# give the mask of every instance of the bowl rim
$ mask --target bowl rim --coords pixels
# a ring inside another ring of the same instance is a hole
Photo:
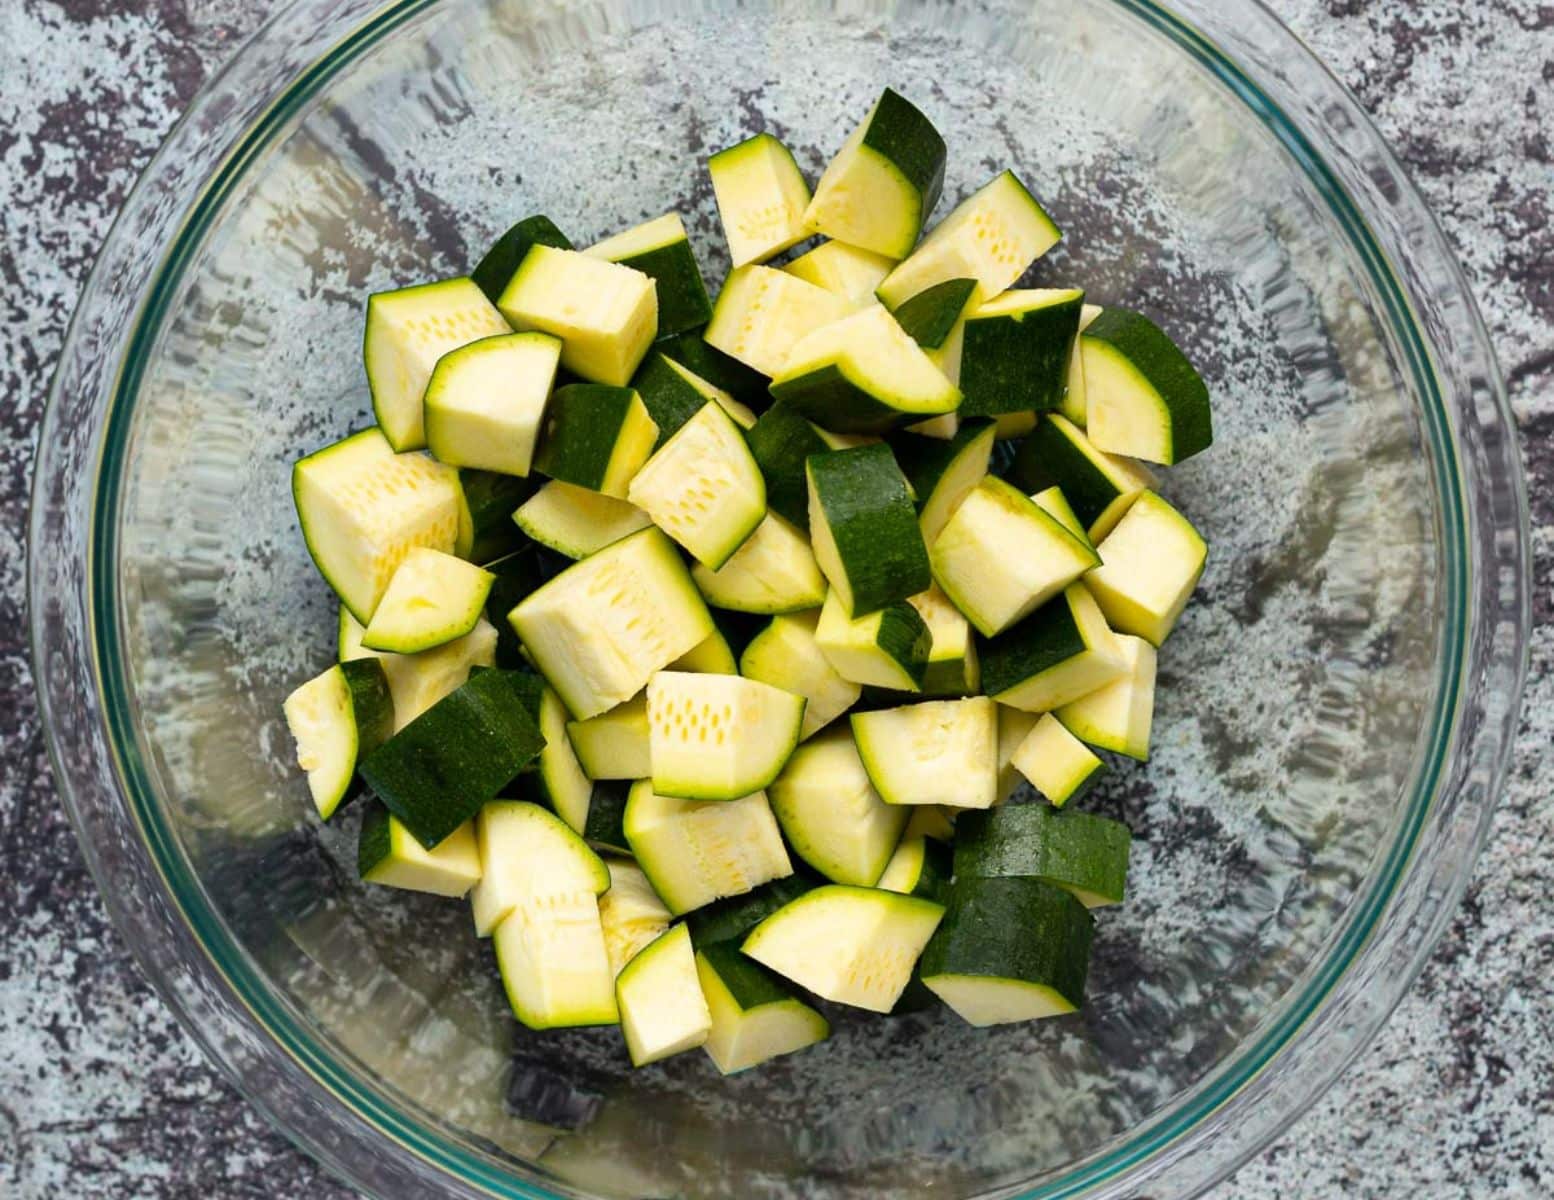
[[[370,13],[375,0],[291,0],[201,89],[125,202],[67,333],[40,434],[29,545],[29,600],[35,677],[55,778],[111,916],[177,1018],[240,1091],[306,1151],[368,1194],[385,1194],[389,1178],[439,1184],[457,1194],[546,1198],[575,1191],[525,1182],[432,1127],[401,1115],[343,1061],[317,1050],[209,906],[149,788],[129,712],[115,620],[117,507],[136,387],[185,263],[251,161],[316,98],[319,87],[394,31],[434,10],[437,0],[397,0]],[[1046,1185],[988,1193],[1036,1200],[1184,1183],[1196,1190],[1228,1175],[1318,1097],[1383,1023],[1429,955],[1465,886],[1507,768],[1528,654],[1527,503],[1513,419],[1485,329],[1444,235],[1357,102],[1259,1],[1181,0],[1172,12],[1154,0],[1110,0],[1177,45],[1259,117],[1325,199],[1382,296],[1398,351],[1426,398],[1422,422],[1442,509],[1443,674],[1426,757],[1386,855],[1324,955],[1254,1038],[1188,1090],[1190,1102],[1156,1114]],[[50,521],[86,520],[89,572],[72,584],[86,631],[61,671],[59,604],[46,593],[68,567]],[[73,396],[112,395],[106,412],[93,413],[94,478],[69,485],[55,477],[56,443],[70,434],[72,386],[95,373],[99,384]],[[128,328],[101,335],[114,264],[132,255],[148,281]],[[1431,892],[1397,903],[1426,827],[1451,832],[1457,858],[1439,867]],[[376,1175],[339,1146],[364,1134],[389,1141],[397,1161]],[[1347,997],[1341,1013],[1329,1001],[1366,955],[1380,948],[1369,964],[1379,997]],[[139,833],[133,842],[84,801],[105,788]],[[1312,1067],[1298,1084],[1273,1068],[1302,1040]],[[1499,692],[1482,713],[1461,687],[1475,670]],[[263,82],[234,135],[228,121],[235,90]],[[1182,1161],[1205,1150],[1210,1136],[1219,1139],[1212,1170],[1187,1176]],[[103,755],[107,776],[83,768],[74,726]],[[269,1046],[287,1056],[257,1077],[240,1064]],[[1317,1056],[1322,1030],[1347,1034],[1348,1054]],[[102,701],[99,712],[64,720],[66,708],[91,696]],[[214,129],[226,140],[197,158],[188,144]],[[1261,1089],[1261,1113],[1224,1119]],[[307,1128],[298,1116],[323,1111],[325,1128]],[[213,165],[190,199],[184,180]],[[316,27],[300,45],[293,33],[305,16]],[[150,880],[161,889],[148,897],[134,886]]]

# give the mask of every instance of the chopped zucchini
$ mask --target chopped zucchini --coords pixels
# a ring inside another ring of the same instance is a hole
[[[975,278],[984,296],[996,296],[1010,287],[1031,264],[1059,241],[1062,233],[1014,173],[1006,170],[956,207],[882,283],[877,294],[885,306],[894,308],[933,285],[952,279]]]
[[[659,431],[655,449],[659,448],[709,402],[716,402],[743,429],[752,428],[756,421],[754,413],[727,392],[702,378],[688,367],[656,349],[645,360],[632,382]]]
[[[960,384],[964,397],[961,416],[1037,413],[1057,408],[1063,397],[1084,295],[1079,289],[1027,289],[1007,291],[975,308],[965,321]]]
[[[558,816],[531,802],[500,800],[484,805],[473,821],[480,855],[481,878],[470,896],[477,937],[488,937],[520,906],[570,905],[583,897],[592,900],[609,889],[611,878],[602,859]]]
[[[1083,811],[1062,811],[1044,804],[1023,804],[970,814],[958,822],[954,862],[955,878],[1022,877],[1039,879],[1071,893],[1088,908],[1121,903],[1124,898],[1131,834],[1123,823]]]
[[[719,1072],[727,1076],[826,1040],[831,1029],[823,1016],[801,1000],[772,973],[744,956],[735,945],[724,944],[699,947],[696,956],[698,975],[713,1024],[704,1048]]]
[[[896,260],[910,254],[942,190],[947,154],[945,142],[928,118],[915,106],[888,87],[821,176],[804,216],[805,228]]]
[[[1102,312],[1085,331],[1081,339],[1086,385],[1087,435],[1101,451],[1169,465],[1182,461],[1208,447],[1213,442],[1209,394],[1202,378],[1172,341],[1149,319],[1137,313],[1111,307]]]
[[[703,337],[709,345],[768,377],[779,375],[795,346],[812,331],[843,318],[850,311],[846,302],[834,294],[787,273],[763,266],[748,266],[735,269],[725,282]]]
[[[652,675],[703,641],[714,629],[711,617],[672,543],[654,527],[627,536],[568,568],[522,601],[509,616],[520,641],[576,719],[585,720],[632,698],[645,687]]]
[[[934,579],[982,635],[991,637],[1011,627],[1100,563],[1095,551],[1004,480],[989,476],[968,494],[935,541],[931,551]]]
[[[761,415],[748,434],[748,444],[765,479],[769,508],[807,533],[809,517],[805,462],[809,456],[838,448],[828,442],[826,433],[779,401]]]
[[[480,881],[481,869],[473,822],[466,822],[442,840],[435,848],[427,849],[383,805],[374,803],[365,811],[358,840],[358,875],[365,882],[459,899]]]
[[[496,666],[497,630],[488,620],[481,619],[469,634],[427,651],[413,655],[384,654],[364,648],[360,640],[365,630],[342,605],[340,617],[340,657],[342,662],[375,657],[382,666],[393,700],[394,733],[399,731],[465,682],[474,666]]]
[[[1091,545],[1090,540],[1085,529],[1059,487],[1051,486],[1032,495],[1030,500],[1076,537]]]
[[[616,994],[622,1030],[633,1065],[639,1068],[705,1044],[713,1025],[698,975],[695,954],[687,928],[682,923],[667,930],[635,956],[616,978]]]
[[[638,953],[668,929],[673,919],[641,870],[628,859],[612,858],[605,860],[611,886],[599,899],[599,908],[607,955],[613,975],[618,978],[622,970]]]
[[[816,607],[824,601],[827,587],[808,538],[774,512],[769,512],[751,535],[716,572],[699,563],[692,567],[692,577],[708,603],[723,609],[763,615],[787,613]]]
[[[351,792],[359,761],[392,735],[394,722],[393,703],[388,681],[378,660],[368,658],[339,663],[295,689],[284,702],[284,715],[296,746],[298,766],[306,773],[310,793],[320,818],[327,821]]]
[[[495,649],[493,664],[508,669],[527,668],[531,665],[507,617],[518,603],[569,565],[568,561],[548,548],[526,538],[519,532],[521,542],[519,550],[486,565],[495,577],[486,605],[487,620],[494,625]]]
[[[481,619],[494,578],[491,573],[451,555],[428,548],[415,548],[408,552],[392,578],[361,638],[363,648],[400,654],[415,654],[467,635]]]
[[[568,713],[556,692],[548,686],[542,689],[538,712],[538,724],[546,743],[538,756],[536,773],[533,780],[538,797],[580,836],[586,830],[593,789],[592,782],[575,752],[568,735]]]
[[[953,279],[935,285],[908,299],[894,310],[894,315],[903,329],[918,342],[929,358],[952,383],[959,385],[963,353],[965,320],[968,313],[978,302],[980,292],[974,279]],[[961,418],[958,410],[907,427],[909,431],[922,436],[946,440],[954,438],[960,428]]]
[[[850,732],[840,726],[799,746],[768,790],[771,807],[792,849],[820,874],[837,883],[873,886],[889,861],[908,818],[907,810],[886,804],[872,786]]]
[[[672,914],[680,915],[725,897],[745,894],[761,884],[792,874],[792,865],[764,791],[731,801],[692,801],[657,795],[648,779],[633,785],[624,817],[624,833],[641,869]]]
[[[890,1013],[911,978],[913,967],[939,923],[945,909],[932,901],[876,889],[832,884],[814,889],[762,921],[743,941],[743,953],[824,999],[883,1013]]]
[[[606,955],[596,896],[579,894],[562,903],[521,904],[494,930],[493,941],[498,966],[512,1011],[519,1021],[532,1030],[615,1024],[619,1018],[615,1000],[613,975]]]
[[[764,409],[770,402],[767,377],[707,343],[698,330],[662,338],[655,343],[654,350],[679,363],[701,380],[740,403],[756,411]]]
[[[774,617],[768,626],[747,645],[740,659],[740,673],[748,678],[758,680],[804,698],[806,702],[800,734],[801,741],[809,738],[849,709],[859,698],[861,686],[838,675],[821,650],[816,637],[819,620],[819,611],[808,611]]]
[[[843,242],[832,240],[823,243],[785,265],[782,270],[841,297],[854,309],[875,304],[874,292],[895,264],[895,260]]]
[[[1155,486],[1155,477],[1143,465],[1099,451],[1084,432],[1058,414],[1045,414],[1019,448],[1010,479],[1031,491],[1059,485],[1093,544],[1103,540],[1141,493]]]
[[[526,332],[486,337],[453,350],[438,360],[425,390],[424,421],[426,442],[432,454],[446,464],[519,476],[528,476],[560,357],[562,342],[546,333]]]
[[[760,886],[745,894],[722,900],[690,913],[686,919],[694,943],[698,948],[727,943],[739,943],[756,925],[791,901],[820,885],[822,881],[804,869]]]
[[[1083,1003],[1094,924],[1092,914],[1069,893],[1035,878],[958,879],[952,888],[948,908],[937,933],[923,953],[919,970],[923,983],[969,1024],[983,1026],[1055,1016],[1076,1011]]]
[[[1121,652],[1123,674],[1109,683],[1056,709],[1055,715],[1069,731],[1086,743],[1143,761],[1148,760],[1156,671],[1156,651],[1150,643],[1141,638],[1118,634],[1114,638]]]
[[[629,796],[630,783],[624,781],[599,780],[594,782],[583,836],[587,843],[600,851],[629,856],[631,852],[624,834],[623,824],[625,809]]]
[[[1083,794],[1106,772],[1105,763],[1049,713],[1041,716],[1013,753],[1011,763],[1054,808],[1061,808],[1071,799]],[[1002,709],[1011,713],[1018,710]]]
[[[456,472],[421,454],[396,454],[381,431],[373,427],[297,461],[292,470],[292,489],[298,517],[309,553],[321,574],[359,623],[368,622],[395,571],[410,549],[421,547],[451,552],[455,547],[460,517]]]
[[[950,848],[942,841],[920,835],[900,840],[876,886],[881,889],[916,896],[943,903],[948,891],[952,875],[952,856]]]
[[[906,600],[857,619],[849,619],[835,590],[826,595],[816,630],[816,642],[829,664],[843,678],[857,684],[908,692],[920,692],[931,651],[931,634],[920,613]]]
[[[767,514],[765,483],[740,429],[720,405],[710,401],[654,452],[631,482],[626,496],[705,567],[716,572],[750,537]]]
[[[1203,573],[1208,548],[1194,527],[1173,507],[1154,492],[1144,492],[1097,549],[1103,562],[1085,580],[1110,625],[1119,632],[1140,636],[1158,647],[1169,635]]]
[[[734,268],[766,261],[809,236],[803,220],[811,192],[790,151],[774,137],[764,132],[710,156],[708,168]]]
[[[1082,338],[1076,337],[1070,356],[1064,397],[1059,407],[1060,414],[1082,429],[1087,421],[1087,391],[1083,367]],[[1087,303],[1082,306],[1079,327],[1081,335],[1103,311],[1100,306]]]
[[[809,493],[810,530],[816,561],[831,586],[831,595],[850,619],[868,615],[925,590],[932,581],[929,562],[906,481],[888,445],[878,444],[810,456],[806,464]]]
[[[925,697],[964,696],[980,691],[980,666],[969,622],[936,585],[910,598],[906,601],[918,611],[930,633],[930,648],[921,691]]]
[[[508,229],[486,253],[471,273],[471,278],[495,305],[531,248],[537,243],[566,251],[574,248],[567,236],[546,216],[537,214],[522,219]]]
[[[536,469],[553,478],[618,498],[625,498],[629,484],[653,451],[659,433],[639,395],[632,388],[593,384],[572,384],[557,389],[548,410],[544,438],[535,462]]]
[[[697,800],[734,801],[766,788],[778,774],[798,743],[805,699],[757,680],[735,676],[659,671],[647,685],[647,704],[652,788],[658,795]]]
[[[721,630],[715,628],[709,637],[668,666],[668,670],[709,674],[734,675],[740,672],[728,639]]]
[[[536,542],[572,559],[584,558],[632,533],[650,526],[653,522],[647,514],[626,500],[558,480],[547,482],[512,515],[517,527]]]
[[[647,777],[651,770],[646,697],[644,693],[606,712],[583,721],[569,721],[565,729],[578,760],[587,776],[593,780],[633,780]]]
[[[436,364],[445,354],[473,341],[511,332],[502,316],[470,277],[457,278],[374,294],[368,299],[364,345],[364,360],[376,421],[385,438],[396,451],[414,450],[427,445],[423,419],[423,401]]]
[[[944,806],[924,805],[912,807],[908,823],[903,833],[903,842],[920,836],[944,843],[952,842],[954,835],[954,822],[961,810]]]
[[[960,391],[885,309],[875,304],[816,329],[795,344],[770,386],[772,396],[802,415],[836,432],[871,434],[954,411],[962,401]]]
[[[1042,718],[1042,714],[1031,713],[1000,703],[998,707],[998,804],[1007,802],[1019,786],[1022,776],[1012,761],[1020,746]]]
[[[657,332],[658,306],[654,281],[643,272],[574,251],[537,244],[531,248],[503,292],[497,306],[514,330],[537,330],[562,338],[561,366],[588,381],[622,388],[628,384]]]
[[[902,471],[916,494],[923,541],[930,548],[966,497],[987,475],[996,433],[995,424],[986,420],[972,420],[962,424],[952,438],[945,440],[901,437],[894,449]]]
[[[459,521],[454,552],[458,557],[480,565],[486,565],[513,554],[524,547],[526,540],[513,523],[514,511],[537,491],[538,481],[479,469],[463,468],[456,472],[459,496]]]
[[[597,243],[582,253],[642,272],[654,281],[657,303],[657,332],[660,337],[675,334],[704,326],[711,316],[711,304],[695,256],[679,214],[672,212]]]
[[[1000,704],[1030,712],[1048,712],[1108,685],[1124,673],[1124,654],[1087,588],[1078,582],[1029,617],[981,646],[982,688]]]
[[[891,709],[852,713],[850,720],[862,761],[878,793],[888,803],[898,805],[936,804],[959,808],[989,808],[997,801],[997,706],[984,696],[956,700],[928,701]]]

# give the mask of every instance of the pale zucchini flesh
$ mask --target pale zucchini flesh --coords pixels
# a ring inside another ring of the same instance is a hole
[[[468,893],[481,880],[481,864],[472,821],[465,823],[430,850],[426,849],[407,828],[380,805],[374,805],[363,819],[358,850],[359,875],[364,882],[458,899]]]
[[[484,805],[473,821],[482,877],[470,896],[477,936],[487,937],[521,904],[544,907],[559,903],[568,904],[580,897],[592,898],[606,891],[611,881],[604,863],[561,818],[537,805],[526,801],[495,801]]]
[[[626,500],[562,481],[552,479],[515,510],[514,520],[520,529],[533,540],[572,559],[584,558],[632,533],[652,525],[651,517]]]
[[[816,642],[831,667],[840,677],[856,684],[908,692],[920,692],[926,673],[932,637],[922,617],[910,603],[903,601],[854,620],[848,617],[837,592],[827,593],[816,629]]]
[[[1053,806],[1059,808],[1088,789],[1105,771],[1104,763],[1082,742],[1067,730],[1059,720],[1049,713],[1042,716],[1015,749],[1010,760],[1012,765]]]
[[[594,780],[633,780],[647,777],[651,771],[646,697],[644,693],[606,712],[584,721],[571,721],[566,725],[567,734],[578,760],[587,776]]]
[[[712,1028],[704,1048],[719,1072],[727,1076],[826,1040],[830,1028],[824,1017],[784,987],[762,967],[740,954],[736,946],[714,946],[697,950],[697,970],[712,1020]]]
[[[862,686],[837,674],[815,639],[820,617],[817,609],[776,617],[746,647],[741,657],[739,669],[741,674],[804,697],[806,702],[799,740],[808,739],[850,709],[859,699]]]
[[[419,547],[409,551],[397,569],[363,633],[362,644],[365,648],[399,654],[412,654],[428,650],[469,634],[481,617],[494,578],[493,574],[442,551]]]
[[[1150,643],[1141,638],[1118,634],[1115,639],[1121,654],[1124,673],[1112,682],[1055,710],[1055,715],[1071,733],[1086,743],[1143,761],[1148,760],[1153,710],[1156,669],[1156,650]]]
[[[762,133],[711,156],[707,165],[734,268],[764,262],[808,237],[803,217],[810,198],[809,188],[790,151],[773,136]]]
[[[853,713],[850,719],[862,762],[876,789],[886,802],[897,805],[935,805],[981,809],[991,807],[997,800],[997,716],[995,703],[984,696],[955,700],[928,701],[892,709]]]
[[[599,908],[607,955],[613,973],[617,978],[621,971],[641,949],[650,944],[670,926],[672,917],[643,873],[632,861],[619,858],[605,859],[610,881],[609,889],[599,898]]]
[[[789,262],[782,269],[788,273],[840,296],[855,309],[875,303],[874,292],[895,264],[895,260],[840,241],[829,240]]]
[[[1204,540],[1182,514],[1152,491],[1143,493],[1098,548],[1102,563],[1085,580],[1112,629],[1141,637],[1159,647],[1175,626],[1203,572],[1208,550]]]
[[[425,391],[424,416],[427,446],[438,460],[453,466],[528,476],[561,354],[561,340],[546,334],[530,332],[487,337],[449,352],[438,361]]]
[[[632,1063],[638,1068],[703,1045],[711,1032],[712,1020],[701,986],[689,932],[683,924],[670,928],[638,953],[617,976],[615,986],[622,1031]]]
[[[652,788],[658,794],[686,799],[732,801],[764,789],[777,775],[798,743],[805,704],[804,698],[756,680],[735,676],[659,671],[646,687]]]
[[[710,346],[768,377],[779,375],[796,345],[808,334],[847,315],[851,311],[845,299],[785,272],[758,265],[736,268],[725,282],[703,337]]]
[[[817,562],[809,538],[777,513],[769,512],[746,541],[715,571],[699,563],[692,567],[692,577],[707,602],[719,608],[754,614],[783,614],[818,607],[826,598],[826,582]]]

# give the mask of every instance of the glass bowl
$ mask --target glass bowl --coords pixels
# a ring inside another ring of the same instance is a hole
[[[1190,1196],[1287,1126],[1353,1057],[1408,986],[1464,886],[1506,766],[1528,639],[1525,496],[1504,395],[1484,330],[1440,231],[1353,100],[1263,8],[1252,3],[1073,0],[1015,3],[452,0],[295,0],[198,97],[127,203],[84,296],[62,359],[39,449],[30,582],[37,672],[62,791],[110,910],[163,996],[234,1083],[299,1143],[370,1195],[724,1197]],[[1154,313],[1202,367],[1216,397],[1217,445],[1170,474],[1166,486],[1213,546],[1204,585],[1162,657],[1154,761],[1117,770],[1093,807],[1127,820],[1136,835],[1130,903],[1102,916],[1087,1008],[1067,1019],[975,1031],[941,1009],[892,1020],[839,1016],[829,1044],[726,1080],[698,1053],[633,1073],[610,1034],[568,1034],[559,1045],[573,1082],[604,1097],[591,1125],[560,1137],[503,1110],[517,1031],[462,905],[359,886],[352,871],[353,818],[320,830],[292,762],[279,701],[331,658],[335,608],[307,562],[287,487],[292,459],[370,420],[357,345],[368,292],[461,271],[517,216],[542,210],[583,242],[674,207],[684,211],[711,281],[727,266],[702,159],[757,128],[776,132],[812,174],[885,83],[919,99],[949,136],[947,204],[1008,164],[1030,180],[1069,235],[1033,274]]]

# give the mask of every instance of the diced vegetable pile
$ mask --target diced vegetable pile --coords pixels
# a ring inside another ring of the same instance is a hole
[[[370,297],[364,351],[377,424],[296,463],[293,490],[309,553],[340,600],[339,662],[292,693],[284,708],[321,818],[365,784],[358,865],[364,881],[471,900],[476,935],[491,938],[514,1014],[531,1029],[618,1023],[635,1065],[702,1046],[721,1072],[741,1071],[829,1036],[815,998],[888,1014],[941,1002],[976,1026],[1070,1013],[1083,1003],[1095,909],[1124,899],[1129,831],[1071,804],[1107,770],[1099,752],[1148,758],[1157,656],[1203,572],[1207,547],[1189,522],[1157,492],[1155,473],[1211,443],[1208,390],[1169,338],[1141,313],[1089,304],[1082,289],[1014,286],[1062,235],[1015,173],[1002,171],[922,236],[942,189],[947,147],[924,113],[888,89],[811,190],[789,151],[766,133],[712,156],[709,167],[734,268],[712,305],[680,217],[673,212],[580,251],[543,215],[518,222],[468,275]],[[819,244],[778,267],[771,260],[817,234]]]

